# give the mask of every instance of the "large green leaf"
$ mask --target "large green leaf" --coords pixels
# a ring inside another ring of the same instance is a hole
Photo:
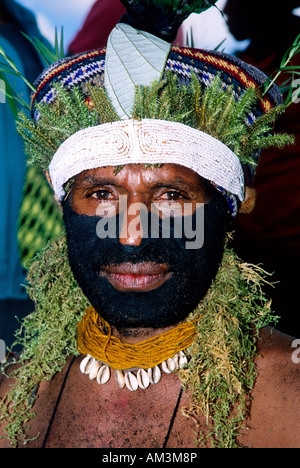
[[[136,84],[148,86],[155,80],[159,80],[164,70],[166,62],[170,49],[170,44],[146,32],[137,30],[126,24],[121,23],[116,26],[109,37],[107,46],[105,76],[105,87],[110,97],[117,112],[121,119],[126,119],[130,117],[133,105]]]

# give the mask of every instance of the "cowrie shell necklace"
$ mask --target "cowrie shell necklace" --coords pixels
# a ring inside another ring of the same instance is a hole
[[[158,383],[160,380],[163,372],[168,373],[168,374],[184,367],[187,363],[187,358],[183,351],[180,351],[174,356],[151,368],[146,369],[116,370],[114,371],[116,380],[119,388],[127,388],[131,391],[136,391],[138,388],[145,389],[149,387],[149,385]],[[113,371],[110,366],[94,358],[90,355],[86,355],[80,364],[80,371],[84,374],[88,375],[90,380],[96,379],[97,383],[101,385],[106,383],[110,380]]]

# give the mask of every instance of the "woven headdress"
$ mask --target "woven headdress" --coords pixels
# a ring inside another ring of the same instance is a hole
[[[136,163],[154,164],[175,163],[188,167],[209,181],[226,196],[231,213],[235,215],[244,197],[245,184],[251,184],[260,151],[265,146],[286,144],[288,137],[271,135],[271,130],[276,116],[281,108],[281,96],[275,84],[264,94],[264,84],[267,78],[262,72],[234,57],[223,53],[172,46],[160,37],[171,37],[181,21],[192,11],[203,11],[216,2],[205,1],[191,2],[176,2],[177,8],[169,2],[153,1],[125,2],[128,9],[130,23],[139,17],[139,23],[147,27],[138,12],[147,8],[154,7],[162,12],[165,3],[164,15],[169,21],[159,21],[158,27],[149,22],[156,36],[123,23],[118,24],[109,37],[107,48],[88,52],[64,59],[50,66],[40,77],[36,84],[37,88],[32,100],[32,116],[34,121],[29,123],[24,114],[19,123],[19,129],[24,138],[31,161],[50,173],[51,183],[58,198],[62,200],[65,195],[65,184],[84,170],[105,166],[119,167],[125,164]]]

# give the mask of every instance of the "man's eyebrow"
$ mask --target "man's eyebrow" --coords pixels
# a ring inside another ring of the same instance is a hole
[[[206,196],[209,192],[208,185],[205,180],[201,181],[201,178],[197,183],[196,181],[192,183],[183,179],[179,175],[170,181],[168,180],[163,181],[159,181],[155,183],[151,187],[155,189],[164,188],[171,190],[176,190],[180,192],[184,195],[190,196],[199,194],[197,193],[201,193]]]
[[[180,189],[185,190],[192,190],[197,188],[186,181],[180,177],[176,177],[171,180],[166,180],[164,179],[151,182],[148,182],[148,186],[153,189],[158,188]],[[91,175],[84,175],[77,180],[77,184],[93,187],[98,186],[102,186],[109,185],[117,187],[121,187],[123,185],[116,178],[110,177],[98,177]]]
[[[188,190],[195,189],[195,187],[186,181],[179,177],[176,177],[170,181],[168,180],[169,181],[164,180],[155,182],[153,184],[149,184],[154,188],[163,188],[163,187],[172,189],[179,189]]]
[[[78,184],[83,184],[91,186],[97,186],[110,185],[119,186],[120,184],[113,178],[101,177],[97,177],[89,175],[85,175],[78,180],[77,181]]]

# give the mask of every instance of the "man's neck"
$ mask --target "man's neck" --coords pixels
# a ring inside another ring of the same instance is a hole
[[[124,328],[118,328],[112,327],[112,336],[119,338],[121,342],[131,344],[135,344],[140,342],[151,338],[166,332],[179,324],[175,324],[177,325],[172,325],[167,327],[159,328],[142,328],[144,327],[132,328],[128,327]]]

